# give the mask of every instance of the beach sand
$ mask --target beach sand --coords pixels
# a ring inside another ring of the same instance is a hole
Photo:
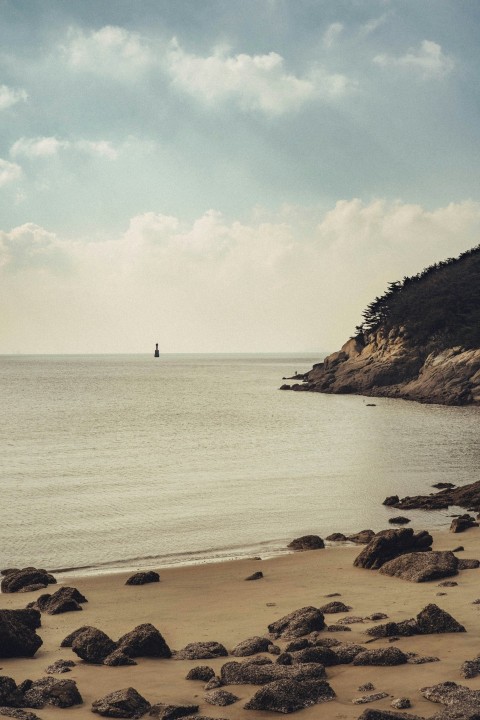
[[[443,588],[438,586],[439,581],[417,584],[381,575],[376,571],[353,568],[353,561],[363,546],[338,547],[302,552],[264,560],[253,559],[159,569],[161,582],[142,586],[126,586],[125,581],[132,573],[73,578],[58,573],[59,585],[47,588],[50,593],[62,585],[76,586],[88,599],[82,612],[71,612],[54,616],[42,614],[42,626],[38,631],[44,643],[32,659],[0,659],[1,674],[13,677],[17,682],[43,677],[47,666],[59,658],[78,661],[72,672],[54,677],[75,680],[85,702],[82,706],[63,710],[51,707],[36,711],[43,720],[92,718],[91,702],[112,691],[133,685],[152,704],[160,702],[198,704],[202,715],[237,720],[261,716],[278,718],[278,714],[245,710],[243,706],[259,687],[244,685],[226,687],[241,699],[226,708],[211,706],[204,701],[203,682],[184,680],[188,670],[197,665],[210,665],[217,673],[226,659],[191,661],[139,658],[134,667],[111,667],[90,665],[83,662],[68,648],[60,648],[61,639],[81,625],[91,625],[99,628],[115,639],[142,623],[149,622],[159,629],[172,649],[178,650],[191,642],[216,640],[230,650],[239,642],[253,635],[266,635],[268,624],[294,610],[309,605],[319,607],[329,601],[328,594],[341,593],[339,599],[352,607],[351,615],[365,616],[375,612],[386,612],[391,620],[400,621],[414,616],[429,603],[436,603],[466,627],[466,633],[401,638],[393,644],[403,650],[440,657],[440,662],[392,667],[359,667],[344,665],[326,668],[327,678],[338,697],[333,701],[300,711],[303,719],[348,720],[359,717],[366,707],[389,709],[392,698],[408,696],[412,703],[412,713],[428,717],[442,708],[423,699],[418,689],[449,679],[480,690],[480,677],[464,681],[460,672],[461,663],[480,654],[480,605],[471,604],[480,594],[480,570],[461,571],[454,579],[459,586]],[[474,528],[460,535],[434,533],[434,550],[444,550],[463,545],[466,551],[457,553],[462,558],[480,558],[480,529]],[[378,692],[387,692],[391,697],[363,706],[352,705],[352,699],[364,694],[357,687],[371,681]],[[350,624],[351,632],[324,633],[343,642],[366,643],[365,629],[377,623]],[[0,608],[23,608],[41,592],[21,594],[2,594]],[[247,576],[260,569],[265,577],[257,581],[245,582]],[[385,640],[376,640],[365,647],[373,648],[392,645]],[[325,616],[327,624],[333,624],[345,614]],[[286,641],[276,641],[283,649]]]

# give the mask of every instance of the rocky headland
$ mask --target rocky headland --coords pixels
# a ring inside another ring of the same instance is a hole
[[[432,266],[415,276],[390,285],[388,291],[381,297],[374,300],[363,313],[364,322],[356,328],[356,334],[345,343],[340,351],[333,353],[302,376],[295,376],[302,382],[283,385],[281,389],[301,390],[328,393],[348,393],[409,399],[427,403],[454,405],[480,405],[480,246],[458,257]]]

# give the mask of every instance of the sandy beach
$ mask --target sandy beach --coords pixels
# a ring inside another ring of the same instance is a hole
[[[392,698],[408,696],[412,703],[411,713],[428,717],[442,708],[422,698],[419,688],[451,679],[473,688],[480,688],[480,677],[466,681],[460,674],[461,663],[479,655],[480,606],[471,603],[480,596],[479,570],[462,571],[454,578],[458,585],[454,587],[439,587],[439,581],[413,583],[380,574],[376,571],[354,568],[352,562],[363,546],[339,546],[262,560],[256,559],[159,569],[161,582],[141,586],[126,586],[125,581],[132,573],[113,574],[91,577],[57,575],[59,585],[47,588],[50,593],[62,585],[77,587],[88,599],[82,611],[55,615],[42,614],[42,626],[38,631],[44,642],[33,659],[5,659],[1,661],[1,674],[13,677],[18,684],[26,678],[35,679],[45,676],[45,668],[59,658],[73,660],[77,663],[70,673],[54,677],[76,680],[84,702],[82,706],[64,710],[48,706],[35,712],[45,720],[70,717],[79,720],[91,716],[91,702],[110,692],[130,686],[134,687],[152,704],[160,702],[199,704],[199,714],[234,720],[252,718],[256,713],[242,708],[259,688],[251,685],[227,686],[241,699],[228,707],[216,707],[204,702],[204,682],[185,680],[188,670],[197,665],[209,665],[218,673],[226,658],[194,661],[138,658],[138,666],[112,667],[89,665],[81,660],[68,648],[59,648],[63,637],[82,625],[90,625],[101,629],[115,640],[141,623],[151,622],[162,634],[172,650],[178,650],[191,642],[216,640],[230,650],[239,642],[255,635],[267,635],[268,624],[301,607],[325,605],[333,592],[353,610],[348,614],[364,617],[375,612],[385,612],[390,620],[399,621],[413,617],[429,603],[436,603],[466,627],[467,633],[403,637],[393,644],[404,650],[438,657],[441,662],[391,667],[358,667],[350,664],[327,667],[327,677],[336,694],[336,700],[302,710],[304,719],[348,720],[358,718],[365,707],[389,709]],[[433,550],[450,550],[460,545],[466,549],[457,556],[464,558],[480,558],[480,529],[474,528],[460,535],[443,532],[434,534]],[[364,630],[378,623],[367,621],[349,625],[351,632],[324,633],[343,642],[364,644],[369,639]],[[372,682],[376,692],[387,692],[389,697],[364,706],[352,705],[352,699],[363,695],[357,687]],[[42,593],[2,594],[0,608],[22,608]],[[263,579],[245,583],[246,576],[259,570],[263,572]],[[387,640],[376,640],[365,647],[373,648],[391,645]],[[333,624],[346,613],[325,616],[327,624]],[[278,714],[263,712],[262,716],[278,718]],[[277,643],[283,649],[287,643],[280,639]]]

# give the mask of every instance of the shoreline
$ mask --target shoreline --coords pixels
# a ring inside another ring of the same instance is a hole
[[[399,621],[413,617],[429,603],[436,603],[466,627],[467,633],[402,637],[394,644],[401,650],[440,657],[440,662],[392,667],[358,667],[346,664],[326,668],[327,678],[337,695],[334,701],[302,710],[301,718],[307,720],[356,720],[365,708],[390,709],[392,697],[407,696],[412,700],[412,714],[428,717],[442,709],[421,697],[420,688],[448,680],[474,688],[480,688],[480,677],[465,681],[460,674],[460,663],[477,656],[480,625],[479,605],[472,604],[480,595],[480,570],[463,570],[454,578],[458,586],[441,588],[438,581],[412,583],[353,566],[353,561],[364,546],[342,546],[292,553],[261,560],[247,559],[160,568],[160,582],[141,586],[126,586],[125,582],[131,573],[124,570],[112,574],[76,576],[73,583],[88,599],[81,613],[71,612],[52,616],[42,613],[42,626],[38,631],[44,642],[33,659],[1,659],[2,674],[14,678],[16,682],[44,677],[46,666],[59,659],[72,659],[77,663],[70,673],[51,677],[75,680],[84,700],[83,705],[65,710],[48,706],[37,712],[43,720],[85,720],[92,717],[91,703],[109,692],[132,686],[152,703],[192,703],[200,705],[200,715],[231,720],[253,720],[255,713],[242,708],[259,688],[250,684],[225,687],[240,700],[227,708],[209,705],[205,700],[204,682],[185,680],[188,670],[197,665],[209,665],[218,673],[225,662],[245,659],[233,657],[191,661],[170,659],[138,658],[134,667],[107,667],[84,663],[69,648],[60,648],[60,643],[66,635],[82,625],[91,625],[102,630],[115,640],[141,623],[151,623],[161,632],[171,649],[178,650],[191,642],[214,641],[222,643],[230,652],[237,643],[255,635],[266,636],[268,624],[301,607],[324,605],[332,593],[340,593],[338,599],[352,607],[351,612],[324,616],[329,625],[348,615],[364,617],[375,612],[385,612],[391,621]],[[450,550],[459,545],[466,547],[461,558],[480,557],[480,528],[473,528],[459,535],[443,531],[433,531],[433,550]],[[366,644],[365,629],[379,623],[365,621],[348,625],[350,632],[324,633],[343,642]],[[1,608],[23,608],[44,591],[1,595]],[[357,687],[372,681],[376,692],[386,692],[390,697],[364,705],[352,705],[352,699],[363,694]],[[247,576],[261,569],[264,577],[256,582],[244,582]],[[383,638],[365,646],[371,648],[392,646]],[[58,585],[48,586],[47,593],[67,584],[67,576],[61,576]],[[261,715],[270,720],[279,716],[275,713],[262,711]],[[282,650],[287,642],[278,640]],[[265,657],[275,660],[275,656],[264,653]]]

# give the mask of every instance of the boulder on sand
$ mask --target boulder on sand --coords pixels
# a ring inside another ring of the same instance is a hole
[[[262,685],[283,679],[306,680],[323,680],[326,676],[324,666],[317,663],[306,663],[294,665],[282,665],[262,660],[248,660],[250,661],[238,662],[233,661],[227,663],[222,666],[220,675],[223,685],[239,685],[243,684]]]
[[[243,708],[253,710],[261,710],[285,713],[291,713],[311,706],[315,704],[329,701],[334,699],[335,693],[327,681],[306,680],[302,681],[292,680],[279,680],[266,685],[258,691],[246,704]]]
[[[19,592],[27,588],[36,587],[36,589],[46,587],[50,584],[56,584],[56,579],[44,569],[39,569],[32,567],[27,568],[11,570],[3,577],[0,587],[2,593],[10,593]]]
[[[321,549],[325,547],[323,539],[317,535],[306,535],[295,539],[289,543],[287,547],[292,549],[296,551],[301,551]]]
[[[451,633],[466,632],[465,627],[459,623],[447,612],[443,610],[433,603],[426,606],[416,617],[416,623],[420,634],[447,633]]]
[[[46,705],[50,705],[61,708],[67,708],[84,703],[74,680],[59,679],[51,677],[46,677],[33,681],[26,681],[29,687],[24,694],[24,706],[34,708],[42,708]]]
[[[218,657],[224,657],[228,656],[228,652],[223,645],[215,641],[206,641],[204,642],[200,642],[190,643],[174,655],[175,659],[185,659],[189,660],[204,659],[210,659]]]
[[[71,611],[78,611],[82,610],[81,604],[87,602],[87,598],[75,588],[66,586],[58,589],[55,593],[51,594],[46,593],[38,597],[36,601],[28,605],[29,608],[34,608],[40,611],[51,615],[63,613]]]
[[[92,703],[92,712],[108,717],[121,718],[131,718],[136,719],[142,717],[151,707],[149,702],[132,687],[115,691],[97,700]]]
[[[138,626],[128,633],[122,636],[117,643],[118,649],[130,658],[141,657],[149,657],[170,658],[172,653],[160,632],[151,623],[146,623]]]
[[[125,583],[127,585],[134,586],[141,585],[158,582],[160,581],[160,577],[158,573],[153,571],[149,571],[145,572],[139,572],[129,577]]]
[[[353,660],[353,665],[358,666],[394,666],[407,663],[408,656],[396,647],[390,646],[390,647],[368,650],[358,653]]]
[[[231,652],[231,655],[239,657],[251,656],[252,655],[263,652],[268,652],[268,650],[271,645],[271,641],[265,637],[255,636],[238,643]]]
[[[306,606],[291,613],[268,625],[268,630],[274,638],[283,637],[289,639],[297,638],[315,631],[324,630],[325,624],[323,613],[319,609],[312,606]]]
[[[424,531],[415,534],[412,528],[400,528],[402,529],[387,530],[379,532],[368,544],[357,557],[354,562],[354,566],[370,569],[379,569],[387,562],[397,557],[408,553],[425,551],[430,549],[433,541],[432,537],[428,532]]]
[[[8,612],[0,611],[0,658],[27,657],[33,657],[43,642],[40,636],[32,629],[18,620],[18,616]]]
[[[425,582],[446,577],[450,577],[458,574],[459,559],[450,551],[431,551],[427,552],[415,552],[402,555],[383,564],[379,573],[396,577],[413,582]]]
[[[117,646],[115,642],[108,637],[104,632],[98,629],[92,627],[86,629],[75,637],[71,646],[73,651],[82,659],[87,662],[101,664],[106,657],[115,650]]]

